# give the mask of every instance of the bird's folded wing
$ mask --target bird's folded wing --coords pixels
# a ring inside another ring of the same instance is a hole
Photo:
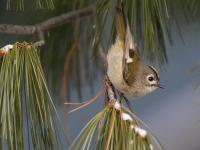
[[[122,3],[118,6],[120,7],[116,7],[115,16],[116,26],[118,34],[118,37],[122,44],[123,50],[124,51],[122,67],[123,67],[123,77],[125,82],[130,86],[135,82],[137,73],[139,69],[140,58],[139,55],[136,44],[134,42],[129,26],[127,18],[125,15],[123,8],[124,8],[123,3]]]

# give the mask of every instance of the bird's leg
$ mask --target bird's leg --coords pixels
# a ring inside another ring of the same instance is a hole
[[[104,87],[105,99],[106,104],[108,99],[109,99],[108,94],[108,76],[106,75],[105,74],[103,82],[104,84],[103,85]]]
[[[124,94],[118,91],[118,95],[125,100],[126,103],[129,109],[133,114],[134,112],[132,106],[130,102],[127,97],[124,96]]]
[[[117,97],[115,92],[114,87],[111,82],[108,76],[109,75],[105,75],[104,80],[104,84],[105,98],[105,102],[106,106],[108,103],[113,103],[111,102],[116,101]]]

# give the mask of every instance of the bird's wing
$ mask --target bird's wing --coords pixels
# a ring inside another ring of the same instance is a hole
[[[136,79],[136,75],[139,68],[140,59],[138,50],[136,45],[134,42],[129,26],[128,21],[125,15],[123,8],[123,4],[121,3],[119,7],[116,7],[115,16],[116,26],[118,34],[118,37],[122,44],[123,50],[124,50],[123,57],[123,77],[126,83],[130,86],[134,83]]]
[[[126,63],[126,61],[123,61],[122,68],[123,66],[123,76],[124,80],[127,84],[127,85],[131,86],[136,80],[140,65],[139,62],[140,64],[140,59],[137,54],[133,51],[130,51],[130,56],[133,61],[130,63]]]

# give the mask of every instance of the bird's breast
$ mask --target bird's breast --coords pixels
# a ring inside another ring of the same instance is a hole
[[[122,47],[118,41],[116,44],[112,45],[112,46],[109,50],[107,55],[107,59],[108,65],[107,74],[112,83],[115,87],[117,89],[122,92],[123,91],[127,89],[128,87],[125,83],[123,78],[122,69],[123,52],[123,51]]]

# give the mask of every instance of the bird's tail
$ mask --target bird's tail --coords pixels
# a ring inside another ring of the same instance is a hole
[[[127,22],[123,8],[123,3],[120,4],[120,5],[115,8],[115,18],[116,26],[120,42],[121,41],[125,41],[126,35]]]
[[[118,34],[118,36],[119,40],[123,42],[125,47],[124,50],[128,52],[129,49],[131,49],[135,51],[137,51],[137,47],[133,37],[132,36],[129,26],[129,24],[126,16],[124,12],[124,6],[122,2],[121,2],[115,10],[115,18],[116,26]]]

